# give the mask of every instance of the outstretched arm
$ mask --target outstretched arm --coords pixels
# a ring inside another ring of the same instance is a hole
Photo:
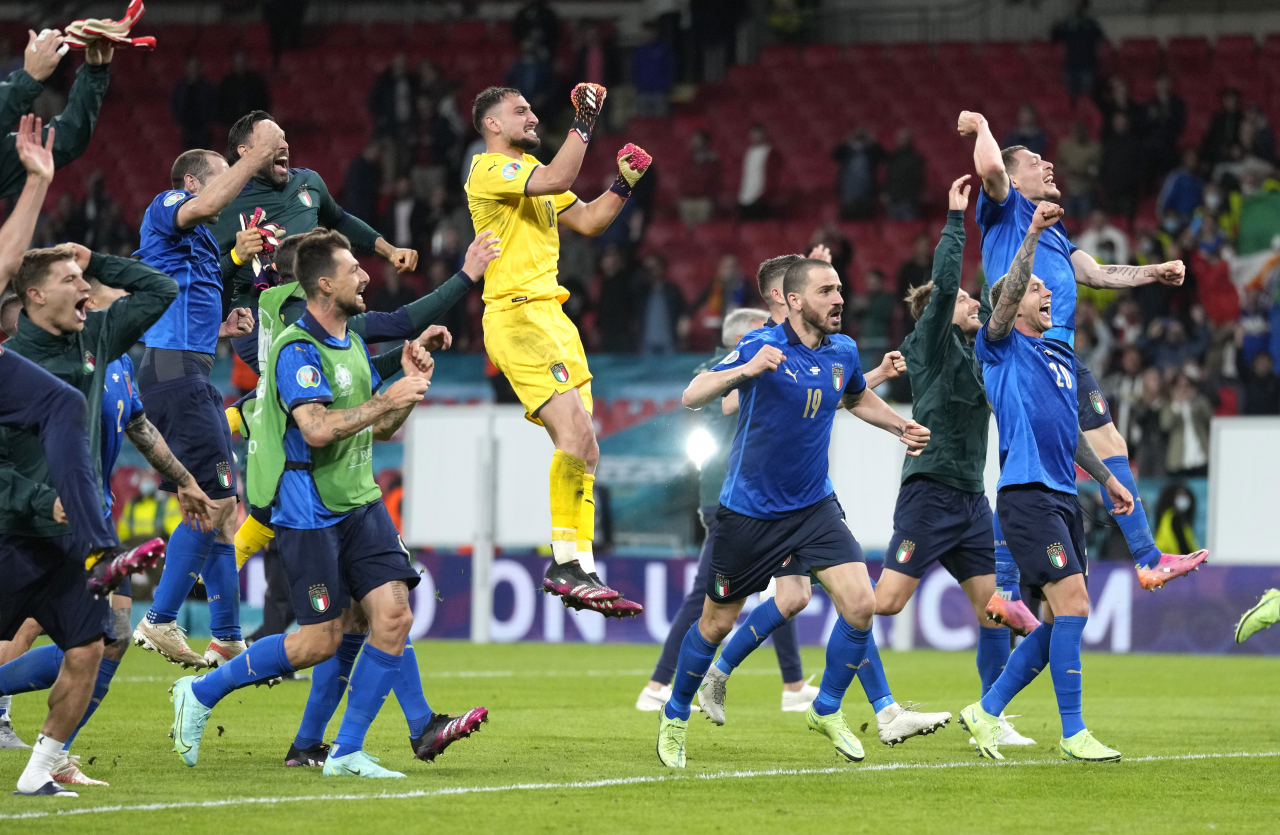
[[[1017,316],[1017,312],[1030,281],[1036,248],[1040,234],[1050,225],[1063,215],[1063,210],[1055,204],[1043,202],[1037,206],[1030,228],[1012,262],[1000,295],[987,326],[988,338],[993,341],[1002,339],[1012,331]]]
[[[907,455],[914,457],[919,456],[929,441],[930,433],[929,429],[901,416],[872,391],[869,386],[856,393],[844,393],[840,406],[865,422],[889,432],[898,437],[908,447]]]
[[[214,220],[221,212],[240,192],[259,169],[276,155],[284,135],[283,130],[273,121],[265,119],[255,123],[252,140],[254,149],[243,156],[232,166],[206,185],[197,196],[184,202],[178,209],[175,224],[179,229],[188,230],[199,224]]]
[[[606,96],[606,89],[599,84],[579,83],[571,93],[571,100],[575,110],[575,118],[571,129],[560,149],[550,164],[536,168],[527,181],[525,191],[526,196],[557,195],[569,190],[578,176],[594,126]],[[517,105],[516,114],[522,116],[528,105]]]
[[[560,212],[558,221],[584,235],[595,236],[602,234],[619,214],[627,199],[631,196],[633,188],[651,165],[653,157],[629,142],[617,155],[618,174],[613,185],[600,197],[588,204],[578,201]]]
[[[683,393],[682,402],[686,408],[696,410],[752,378],[758,377],[767,372],[775,372],[777,368],[786,358],[780,349],[772,345],[765,345],[748,361],[744,364],[719,371],[708,371],[696,376]]]
[[[1139,286],[1157,281],[1173,286],[1181,285],[1185,277],[1185,267],[1182,261],[1174,261],[1153,265],[1139,266],[1117,265],[1099,265],[1090,255],[1078,249],[1071,253],[1071,261],[1077,282],[1094,288],[1115,289]]]
[[[0,228],[0,293],[5,289],[20,267],[25,253],[30,244],[44,199],[54,174],[53,152],[54,132],[51,128],[44,143],[40,143],[41,122],[39,118],[29,115],[21,118],[15,138],[18,155],[27,173],[25,185],[9,217]]]
[[[975,169],[982,179],[984,193],[998,203],[1003,203],[1008,195],[1010,183],[998,143],[991,132],[988,122],[982,114],[963,110],[958,119],[958,132],[963,136],[976,136],[974,152]]]

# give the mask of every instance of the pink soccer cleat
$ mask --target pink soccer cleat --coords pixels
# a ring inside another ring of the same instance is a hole
[[[1164,586],[1168,581],[1181,577],[1198,570],[1201,564],[1207,562],[1208,552],[1205,548],[1188,555],[1176,555],[1162,554],[1158,563],[1153,568],[1144,568],[1140,567],[1136,568],[1141,588],[1152,592]]]
[[[164,555],[166,546],[163,540],[155,538],[129,549],[118,546],[101,551],[95,556],[91,554],[86,565],[90,575],[87,585],[89,591],[96,596],[101,597],[110,593],[125,579],[133,574],[143,572],[157,564]]]
[[[1007,627],[1016,634],[1020,636],[1026,636],[1041,624],[1021,600],[1006,600],[996,591],[986,606],[986,612],[988,618]]]
[[[479,732],[481,723],[488,722],[488,710],[483,707],[476,707],[459,716],[435,714],[419,737],[411,739],[411,745],[417,758],[432,763],[449,745],[458,740],[468,737],[473,733]]]

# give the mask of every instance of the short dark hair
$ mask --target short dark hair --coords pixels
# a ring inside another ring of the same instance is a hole
[[[172,188],[181,191],[184,187],[185,176],[189,174],[195,177],[203,185],[214,170],[211,161],[211,156],[220,156],[217,152],[200,149],[191,149],[179,155],[175,161],[171,170],[171,180]]]
[[[25,308],[28,303],[28,290],[41,285],[54,264],[66,260],[74,260],[76,256],[74,247],[68,242],[53,247],[29,250],[24,255],[19,269],[12,282],[13,288]]]
[[[267,111],[255,110],[239,118],[230,128],[228,134],[228,145],[227,158],[232,165],[240,159],[238,148],[240,144],[245,144],[253,132],[254,126],[258,121],[276,121]]]
[[[330,231],[322,227],[317,227],[309,232],[292,235],[282,239],[273,256],[273,263],[284,284],[296,280],[296,263],[297,249],[308,235]]]
[[[472,111],[472,123],[476,130],[483,136],[484,134],[483,125],[485,117],[490,113],[492,109],[501,103],[504,98],[510,95],[519,96],[523,94],[517,89],[512,87],[490,86],[478,93],[473,102]]]
[[[810,271],[815,268],[833,269],[830,263],[823,260],[810,258],[799,258],[789,266],[784,277],[783,286],[784,296],[788,296],[792,293],[801,293],[807,285]]]
[[[1025,145],[1013,145],[1001,150],[1002,161],[1006,169],[1006,173],[1010,173],[1016,166],[1015,156],[1017,152],[1024,150],[1029,150]]]
[[[803,256],[792,254],[787,254],[768,259],[760,264],[757,273],[757,282],[760,294],[767,302],[770,298],[770,291],[782,283],[789,267],[798,261],[803,260]]]
[[[326,276],[333,277],[335,262],[334,253],[342,249],[351,250],[350,240],[335,230],[307,233],[296,247],[294,259],[294,276],[309,298],[313,297],[318,286],[318,278]]]
[[[922,285],[910,287],[904,299],[914,321],[918,321],[923,314],[929,302],[935,282],[931,281]]]

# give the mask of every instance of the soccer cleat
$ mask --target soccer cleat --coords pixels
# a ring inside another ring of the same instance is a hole
[[[286,767],[324,767],[330,747],[327,743],[320,742],[305,749],[298,749],[292,742],[284,762]]]
[[[819,688],[811,685],[813,675],[801,687],[799,691],[782,690],[781,707],[782,712],[805,712],[816,698],[819,692]]]
[[[1208,552],[1205,548],[1188,555],[1176,555],[1162,554],[1158,563],[1152,568],[1136,567],[1140,585],[1143,589],[1154,592],[1171,580],[1179,578],[1199,569],[1200,565],[1207,561]]]
[[[664,766],[675,768],[684,768],[686,764],[685,747],[685,739],[688,727],[688,720],[668,718],[664,709],[659,711],[660,717],[659,732],[656,745],[657,755]]]
[[[876,719],[879,738],[882,743],[892,747],[913,736],[932,734],[946,726],[952,717],[949,712],[923,713],[914,709],[923,705],[907,702],[900,705],[896,703],[889,705],[876,714]]]
[[[1035,740],[1024,736],[1016,731],[1012,723],[1008,721],[1009,717],[1002,713],[999,718],[999,730],[997,734],[997,745],[1026,746],[1035,745]],[[976,739],[972,737],[968,740],[971,745],[976,745]]]
[[[577,559],[561,565],[552,561],[542,582],[543,589],[566,600],[581,602],[594,601],[611,601],[621,596],[618,592],[607,587],[586,573]]]
[[[1005,600],[998,591],[991,598],[986,607],[987,618],[1006,627],[1016,634],[1024,637],[1040,625],[1039,621],[1021,600]]]
[[[50,775],[56,782],[64,784],[107,786],[108,782],[89,778],[79,769],[80,757],[64,752],[50,770]]]
[[[720,726],[724,725],[726,720],[725,713],[726,683],[729,676],[712,663],[697,691],[699,704],[708,719]]]
[[[1121,753],[1104,745],[1096,740],[1086,728],[1069,738],[1060,739],[1060,748],[1062,759],[1089,762],[1108,762],[1119,761],[1122,757]]]
[[[244,641],[220,640],[214,637],[210,642],[206,651],[203,656],[204,664],[212,669],[230,661],[247,649]]]
[[[416,758],[432,763],[451,744],[481,730],[480,724],[488,721],[488,710],[483,707],[476,707],[461,715],[434,714],[421,736],[409,739]]]
[[[387,769],[379,765],[379,759],[368,754],[361,749],[350,754],[339,756],[327,756],[323,769],[322,774],[327,777],[350,776],[379,779],[397,779],[406,777],[405,774]]]
[[[561,601],[566,609],[574,609],[580,611],[590,611],[597,612],[607,617],[615,617],[620,620],[625,617],[635,617],[643,612],[643,606],[633,601],[620,597],[610,600],[595,600],[581,601],[574,598],[562,597]]]
[[[0,749],[29,749],[32,748],[21,740],[12,726],[9,714],[7,714],[0,718]]]
[[[173,621],[165,623],[153,623],[145,616],[135,629],[133,635],[134,644],[144,649],[157,652],[170,661],[183,667],[202,668],[207,666],[206,659],[189,648],[185,639],[184,630]]]
[[[1235,641],[1240,644],[1261,630],[1271,626],[1280,620],[1280,589],[1273,588],[1266,591],[1256,605],[1244,613],[1237,624],[1235,632]],[[1,743],[0,747],[6,747]]]
[[[821,732],[831,741],[839,755],[852,762],[861,762],[865,755],[861,743],[848,727],[842,709],[828,715],[820,715],[810,706],[805,715],[809,730]]]
[[[197,763],[200,743],[211,709],[202,705],[192,692],[191,685],[200,677],[188,676],[178,680],[169,690],[174,707],[174,721],[170,734],[174,742],[174,748],[188,767],[194,767]]]
[[[15,790],[12,795],[33,797],[38,796],[52,796],[73,798],[80,797],[77,792],[65,788],[55,781],[51,780],[34,791],[28,792],[24,792],[20,790]]]
[[[637,710],[651,712],[661,710],[672,695],[672,688],[668,685],[656,690],[645,687],[637,699],[635,706]]]
[[[962,726],[971,733],[980,756],[998,760],[1004,760],[998,749],[999,742],[1000,720],[986,712],[979,701],[961,710],[959,716],[959,721]]]
[[[143,572],[157,564],[164,555],[166,546],[163,540],[156,538],[130,549],[119,547],[111,548],[91,553],[85,564],[90,576],[87,585],[88,590],[97,597],[107,596],[124,580],[133,574]]]

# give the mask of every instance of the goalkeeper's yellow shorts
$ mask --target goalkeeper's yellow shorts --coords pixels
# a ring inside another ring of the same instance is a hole
[[[484,343],[491,361],[508,379],[526,411],[526,418],[541,425],[535,414],[554,394],[578,389],[588,413],[592,412],[591,375],[579,333],[555,299],[533,301],[487,310],[483,317]]]

